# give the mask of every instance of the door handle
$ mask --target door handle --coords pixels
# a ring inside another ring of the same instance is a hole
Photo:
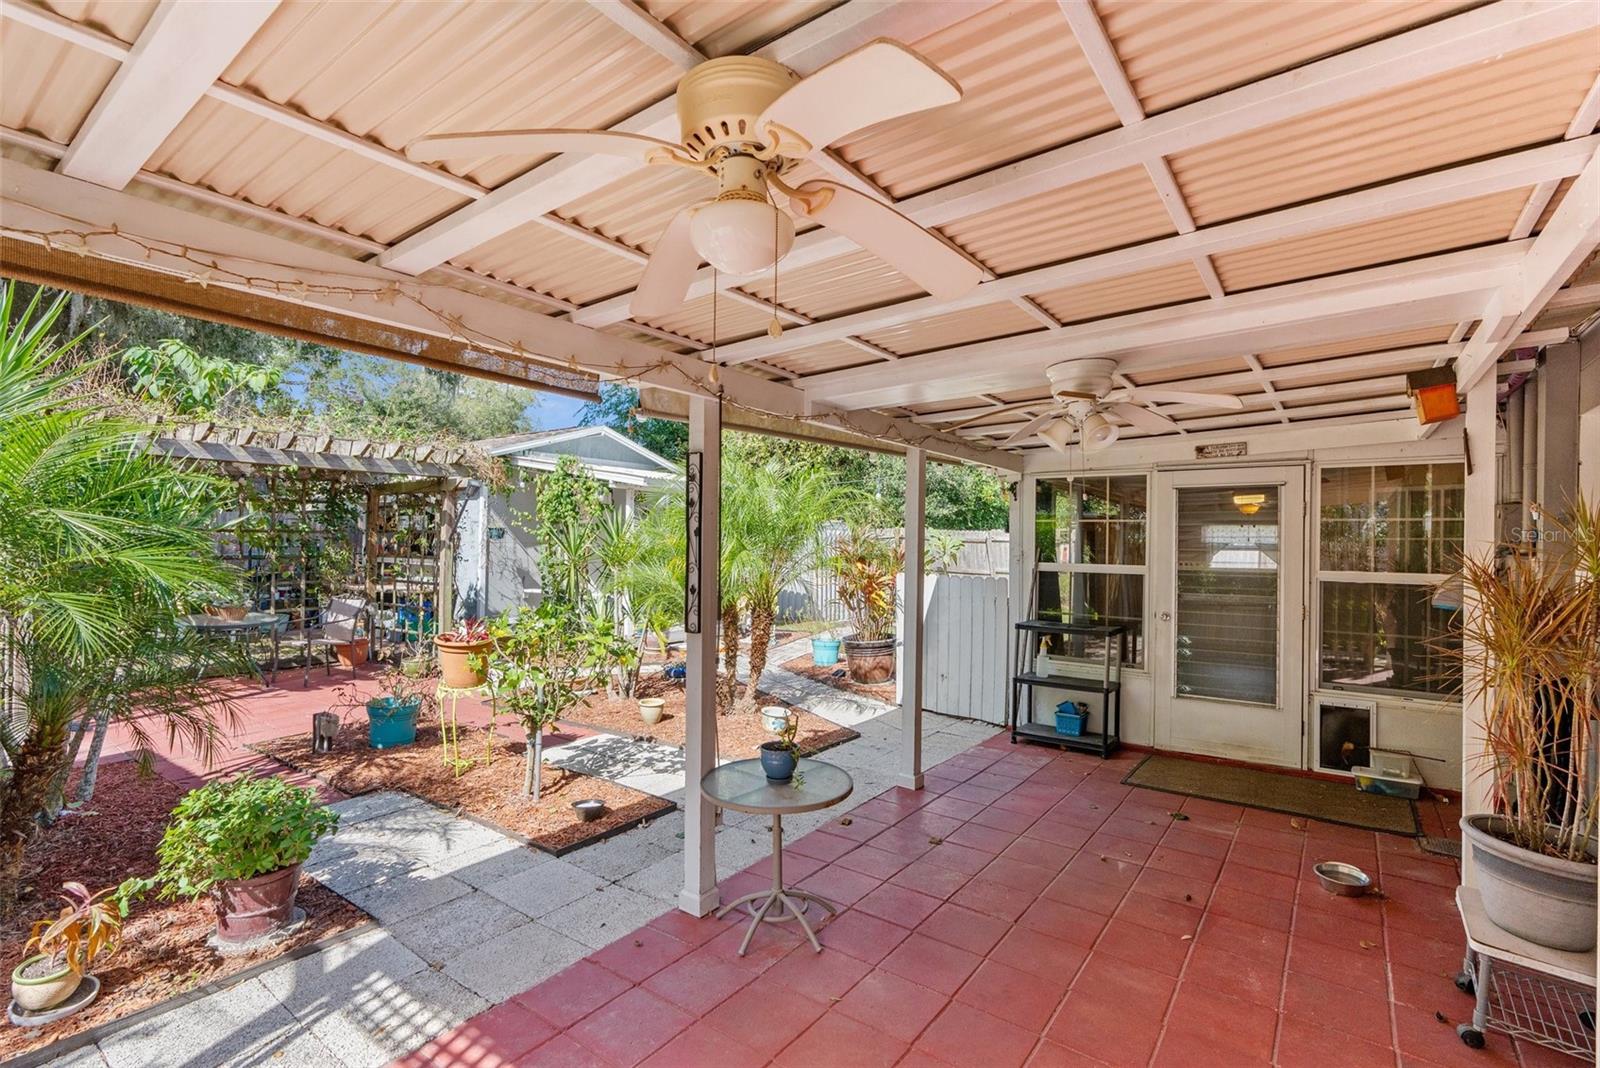
[[[1164,622],[1170,622],[1172,618],[1172,615],[1170,611],[1163,611],[1159,613],[1159,619]]]

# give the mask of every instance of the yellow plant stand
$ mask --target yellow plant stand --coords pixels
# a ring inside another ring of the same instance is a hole
[[[476,763],[476,758],[462,757],[458,713],[459,700],[463,697],[490,697],[491,716],[489,724],[485,730],[486,737],[484,762],[486,766],[492,764],[494,746],[496,719],[492,694],[487,684],[464,688],[448,686],[441,682],[435,690],[444,762],[456,778]]]

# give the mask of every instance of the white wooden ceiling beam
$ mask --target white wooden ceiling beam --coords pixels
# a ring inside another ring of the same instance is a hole
[[[631,0],[588,0],[591,6],[639,41],[677,65],[685,71],[706,60],[707,56]]]
[[[1512,275],[1531,243],[1519,241],[1234,294],[1218,300],[1143,311],[1066,328],[980,342],[908,357],[891,370],[868,367],[831,372],[804,379],[803,386],[816,399],[852,407],[929,403],[970,396],[979,391],[1004,391],[1039,386],[1045,365],[1067,359],[1123,354],[1121,371],[1138,371],[1140,358],[1167,359],[1175,352],[1194,360],[1282,345],[1286,335],[1306,344],[1371,336],[1381,332],[1454,322]]]
[[[1252,374],[1265,395],[1280,414],[1285,411],[1284,404],[1279,392],[1256,355],[1252,353],[1247,353],[1244,358],[1249,367]],[[1281,421],[1287,423],[1289,420],[1287,415],[1281,415]]]
[[[381,266],[414,275],[445,262],[564,204],[602,188],[641,167],[639,163],[622,157],[565,155],[538,166],[494,190],[491,194],[448,215],[404,240],[379,257]],[[926,4],[889,4],[852,0],[782,36],[756,53],[806,74],[881,35],[912,41],[953,24],[990,5],[982,0],[963,0]],[[677,142],[680,134],[674,95],[639,111],[609,129]],[[626,312],[612,321],[629,318]]]
[[[788,331],[779,339],[761,337],[732,344],[721,349],[721,358],[731,363],[798,349],[851,334],[870,333],[952,311],[980,307],[1072,285],[1103,280],[1226,252],[1406,213],[1578,174],[1600,143],[1600,134],[1587,138],[1530,149],[1208,227],[1054,265],[1022,271],[980,285],[969,295],[947,303],[925,296],[821,321],[813,326]],[[586,306],[575,318],[588,325],[602,325],[615,319],[595,312],[610,300]]]
[[[1479,328],[1474,332],[1457,364],[1457,380],[1464,393],[1485,374],[1600,244],[1600,152],[1596,152],[1568,191],[1543,231],[1533,240],[1514,278],[1498,288],[1486,303]]]
[[[58,165],[63,174],[114,189],[122,189],[173,132],[278,6],[278,0],[234,0],[228,3],[192,3],[181,0],[162,0],[88,115]]]
[[[896,209],[924,226],[934,227],[1119,170],[1464,67],[1600,26],[1600,5],[1584,0],[1501,0],[1425,25],[1145,119],[1141,122],[1080,140],[900,201]],[[792,270],[850,253],[855,244],[821,229],[799,236],[785,262]],[[596,326],[628,317],[628,294],[586,309],[584,321]],[[705,295],[714,284],[712,272],[702,269],[689,288],[689,300]],[[938,8],[945,4],[908,4],[900,6]]]

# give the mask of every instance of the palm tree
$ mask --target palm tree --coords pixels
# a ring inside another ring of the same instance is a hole
[[[741,702],[747,706],[755,705],[782,591],[798,582],[819,558],[819,533],[825,522],[845,516],[861,504],[857,495],[841,486],[832,471],[814,467],[793,471],[771,462],[759,466],[735,465],[736,483],[731,512],[725,511],[725,529],[730,520],[737,530],[743,550],[740,593],[750,620],[749,675]]]
[[[7,286],[0,300],[0,516],[0,651],[13,665],[0,722],[0,751],[9,773],[0,777],[0,916],[14,906],[25,851],[50,796],[71,769],[67,738],[73,721],[128,724],[148,759],[148,725],[158,723],[205,754],[215,737],[217,719],[232,713],[225,696],[197,678],[210,650],[179,630],[175,617],[186,603],[224,598],[236,579],[217,562],[212,538],[214,517],[230,495],[225,484],[149,453],[134,425],[104,416],[89,399],[70,399],[90,364],[67,365],[78,338],[57,344],[51,332],[66,300],[61,296],[40,313],[40,293],[20,312],[13,307],[15,287]]]

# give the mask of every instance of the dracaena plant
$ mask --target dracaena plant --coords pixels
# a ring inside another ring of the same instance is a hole
[[[837,579],[838,597],[849,615],[856,641],[880,641],[893,637],[896,602],[896,580],[904,565],[904,544],[878,539],[864,527],[852,526],[836,544],[827,564]]]
[[[161,898],[196,898],[213,890],[219,882],[249,879],[306,861],[318,839],[335,831],[339,815],[320,802],[312,789],[292,786],[277,777],[241,777],[216,781],[187,793],[176,806],[158,848],[158,869],[152,877],[125,881],[118,893],[124,902],[155,889]]]
[[[78,975],[84,975],[95,962],[113,955],[121,945],[123,913],[111,896],[116,891],[114,887],[92,892],[81,882],[66,882],[59,896],[64,906],[54,918],[35,922],[24,952],[44,954],[54,965],[65,965]]]
[[[1594,749],[1593,716],[1600,693],[1600,504],[1579,500],[1559,532],[1536,557],[1515,555],[1502,562],[1467,559],[1461,573],[1468,602],[1476,603],[1448,651],[1460,659],[1466,695],[1484,706],[1485,749],[1479,764],[1489,775],[1491,805],[1504,820],[1505,835],[1517,846],[1549,856],[1593,863],[1597,821],[1596,785],[1591,762]]]

